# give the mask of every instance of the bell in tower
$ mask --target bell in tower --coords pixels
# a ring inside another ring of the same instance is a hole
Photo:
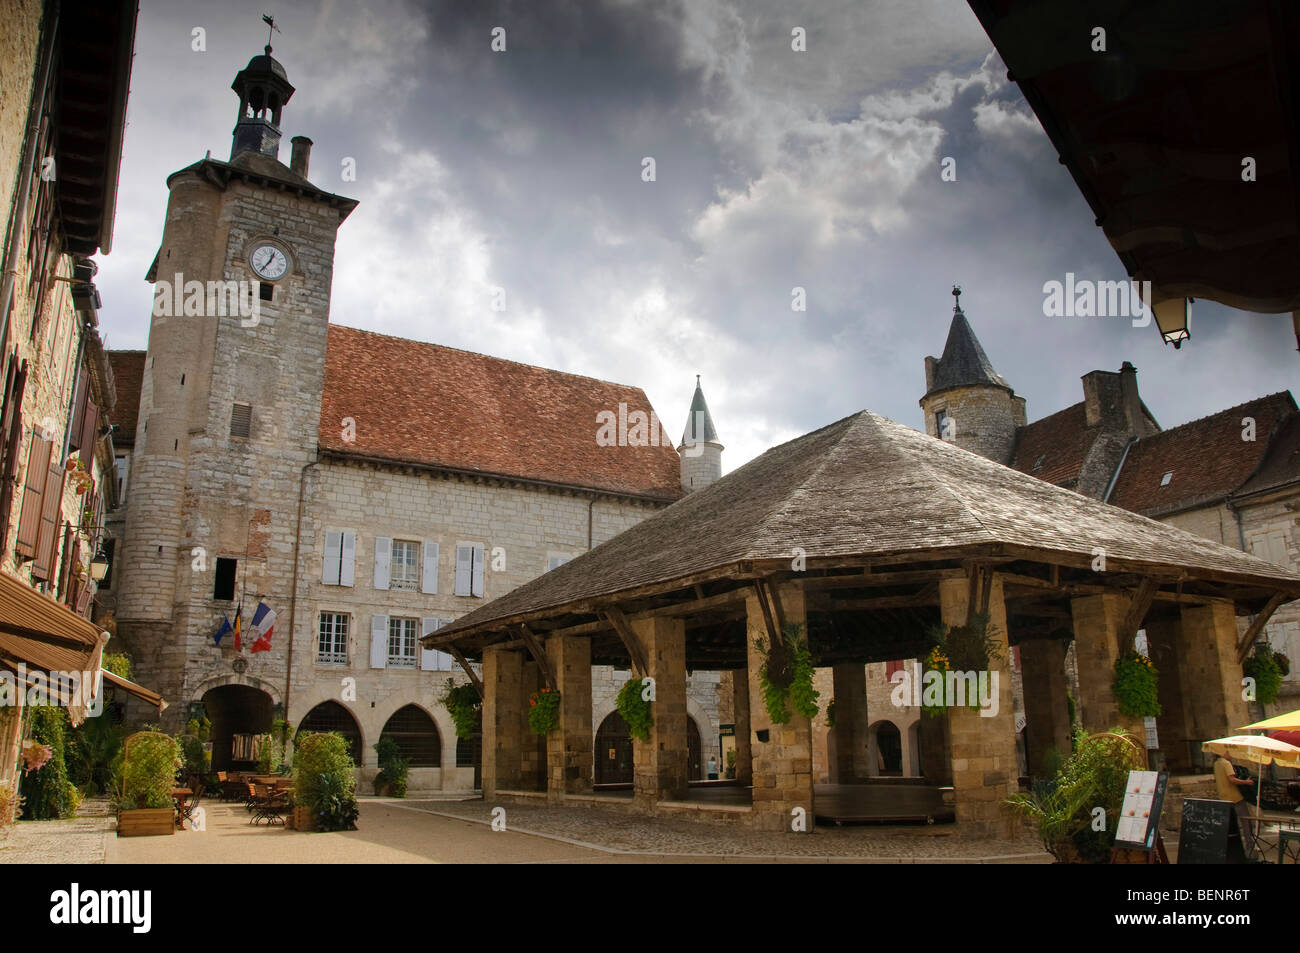
[[[240,97],[239,117],[233,133],[231,161],[242,152],[253,151],[278,159],[278,147],[281,134],[279,126],[282,108],[292,96],[294,88],[289,82],[283,66],[270,56],[272,48],[267,44],[263,54],[252,58],[244,69],[238,73],[231,87]]]

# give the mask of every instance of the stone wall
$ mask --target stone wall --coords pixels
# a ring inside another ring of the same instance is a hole
[[[927,435],[943,439],[937,428],[936,413],[946,411],[952,424],[953,442],[963,448],[1000,463],[1008,463],[1014,447],[1017,426],[1024,425],[1025,404],[1004,388],[990,387],[952,388],[921,400]]]

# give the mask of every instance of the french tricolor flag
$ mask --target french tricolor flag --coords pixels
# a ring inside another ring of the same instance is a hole
[[[250,634],[255,638],[250,650],[253,653],[270,650],[276,615],[264,602],[259,602],[250,624]]]

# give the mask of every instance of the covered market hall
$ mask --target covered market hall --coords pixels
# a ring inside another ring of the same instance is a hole
[[[958,824],[971,835],[1003,836],[1009,828],[1004,801],[1020,784],[1009,650],[1020,648],[1027,757],[1032,770],[1050,748],[1069,751],[1066,651],[1073,640],[1077,665],[1077,717],[1089,732],[1124,726],[1144,738],[1142,719],[1122,716],[1112,690],[1115,663],[1143,629],[1153,653],[1178,661],[1159,670],[1159,759],[1173,772],[1200,769],[1200,741],[1225,735],[1248,721],[1240,661],[1276,607],[1300,595],[1300,577],[1239,551],[1039,480],[864,410],[776,448],[607,542],[470,613],[423,641],[482,665],[483,743],[482,787],[485,798],[544,797],[554,802],[618,801],[623,810],[657,814],[678,811],[766,830],[811,830],[791,819],[852,810],[855,771],[869,742],[865,663],[923,657],[935,626],[960,627],[982,617],[993,646],[987,676],[996,693],[981,709],[953,705],[943,717],[921,718],[920,759],[926,786],[944,793]],[[621,798],[594,792],[591,666],[614,665],[655,683],[648,738],[633,741],[633,790]],[[814,665],[832,669],[839,786],[814,786],[812,722],[798,712],[774,725],[763,699],[761,670],[771,648],[805,641]],[[732,681],[737,778],[727,797],[688,782],[687,672],[720,671]],[[542,748],[528,726],[529,698],[545,687],[559,694],[558,717]],[[1238,616],[1254,617],[1239,638]]]

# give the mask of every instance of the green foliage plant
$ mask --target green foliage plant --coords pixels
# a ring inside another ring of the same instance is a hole
[[[649,739],[650,728],[654,725],[651,708],[652,703],[644,697],[646,683],[645,679],[633,678],[625,682],[616,699],[616,707],[628,726],[630,736],[644,741]]]
[[[348,752],[347,740],[337,732],[307,734],[297,740],[294,774],[294,795],[296,805],[310,807],[315,817],[316,829],[322,831],[355,830],[358,813],[355,796],[355,766]]]
[[[1242,667],[1244,675],[1255,680],[1255,700],[1262,705],[1270,704],[1277,699],[1283,677],[1283,673],[1271,649],[1264,647],[1257,647],[1253,654],[1244,661]]]
[[[39,768],[25,773],[22,779],[22,818],[30,820],[57,820],[74,816],[80,798],[76,787],[68,778],[66,759],[66,732],[70,730],[66,711],[58,706],[32,707],[28,733],[32,741],[51,748],[51,759]]]
[[[549,688],[544,688],[530,696],[528,717],[530,728],[535,734],[544,735],[555,729],[559,725],[560,693]]]
[[[155,809],[171,807],[173,803],[171,792],[175,786],[177,769],[183,765],[179,744],[171,736],[157,732],[139,732],[126,739],[124,746],[124,757],[121,775],[121,789],[118,805],[120,809]]]
[[[1133,717],[1155,717],[1163,712],[1158,700],[1158,672],[1150,658],[1136,651],[1129,651],[1115,661],[1115,673],[1112,688],[1121,714]]]
[[[1145,765],[1145,753],[1140,740],[1124,729],[1115,727],[1108,732],[1089,735],[1079,726],[1075,731],[1073,753],[1065,760],[1057,774],[1034,785],[1033,790],[1012,795],[1007,801],[1013,812],[1033,822],[1044,848],[1060,861],[1104,862],[1108,858],[1120,814],[1129,771]],[[1094,814],[1096,807],[1105,811],[1104,826]]]
[[[401,757],[399,745],[391,737],[381,736],[378,742],[373,746],[378,755],[379,773],[375,780],[377,790],[385,784],[391,787],[393,796],[400,798],[405,797],[409,772],[409,761]]]
[[[764,658],[759,671],[759,681],[768,715],[774,725],[788,724],[793,713],[812,719],[820,710],[818,705],[819,693],[813,688],[814,662],[801,624],[787,623],[783,628],[783,637],[780,643],[769,647],[760,637],[754,644]]]
[[[443,694],[440,699],[440,703],[452,718],[457,737],[465,739],[473,737],[480,725],[482,699],[474,685],[469,683],[458,684],[448,680]]]

